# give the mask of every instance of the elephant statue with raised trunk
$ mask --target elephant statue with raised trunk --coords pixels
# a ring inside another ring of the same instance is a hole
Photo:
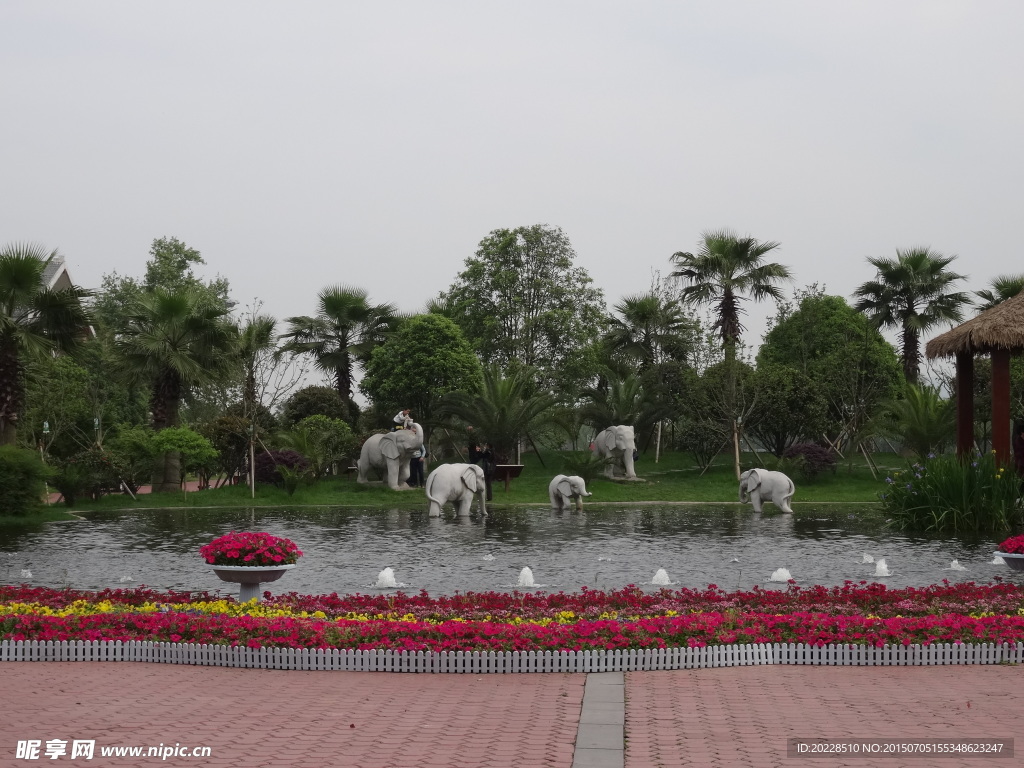
[[[371,469],[376,471],[379,476],[386,477],[387,485],[394,490],[404,490],[409,488],[407,481],[410,475],[410,462],[413,454],[423,446],[423,432],[420,424],[412,423],[410,427],[382,434],[371,435],[363,444],[357,465],[358,473],[357,480],[360,484],[369,482],[369,473]]]
[[[783,513],[792,514],[790,502],[795,492],[795,486],[792,480],[785,474],[760,468],[755,468],[742,473],[739,486],[739,497],[741,502],[745,503],[749,500],[752,504],[755,513],[761,513],[763,501],[773,502]]]
[[[483,469],[475,464],[454,463],[438,465],[428,476],[425,483],[425,492],[429,503],[428,516],[433,517],[440,516],[442,508],[448,501],[454,504],[458,516],[469,516],[474,495],[479,494],[481,513],[486,516],[486,483]]]
[[[636,479],[634,467],[634,452],[636,448],[635,442],[634,427],[627,425],[609,426],[601,431],[594,440],[593,449],[593,454],[599,458],[608,460],[606,474],[609,479],[615,479],[618,474],[623,473],[626,480]]]
[[[549,484],[549,495],[552,508],[570,510],[574,503],[577,510],[583,510],[582,497],[593,495],[587,491],[584,479],[578,476],[568,476],[561,474],[555,476]]]

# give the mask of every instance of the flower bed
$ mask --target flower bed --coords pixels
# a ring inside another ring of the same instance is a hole
[[[923,588],[888,589],[883,585],[863,582],[834,588],[789,586],[786,590],[723,591],[715,587],[645,592],[633,586],[610,592],[584,590],[578,593],[468,593],[433,598],[425,593],[382,595],[268,595],[264,603],[240,603],[207,593],[161,592],[144,588],[94,592],[0,585],[0,640],[146,640],[301,648],[337,648],[448,651],[465,650],[605,650],[745,643],[863,644],[1002,643],[1024,642],[1024,588],[998,581],[988,585],[944,583]]]

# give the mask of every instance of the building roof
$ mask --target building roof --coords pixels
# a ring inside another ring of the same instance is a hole
[[[948,357],[963,353],[988,353],[997,349],[1006,349],[1012,352],[1024,352],[1024,291],[1019,294],[1004,301],[945,333],[938,336],[928,342],[926,346],[926,356],[930,359],[938,357]]]

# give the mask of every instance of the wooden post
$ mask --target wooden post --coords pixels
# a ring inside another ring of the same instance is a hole
[[[957,448],[957,456],[962,459],[970,454],[974,444],[974,420],[973,387],[974,361],[972,352],[961,352],[956,354],[956,398]],[[993,357],[993,389],[995,386],[995,366]],[[995,414],[995,400],[993,396],[993,418]]]
[[[992,372],[992,441],[998,463],[1002,466],[1007,466],[1011,461],[1010,450],[1011,441],[1010,414],[1010,353],[1008,349],[996,349],[991,352]]]

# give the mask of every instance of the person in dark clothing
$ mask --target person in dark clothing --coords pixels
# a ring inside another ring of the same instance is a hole
[[[489,444],[485,444],[479,453],[478,461],[474,462],[479,465],[484,472],[486,489],[486,501],[492,501],[492,483],[494,476],[496,463],[493,451]]]
[[[410,476],[407,483],[410,487],[422,487],[424,484],[424,463],[427,453],[426,445],[425,444],[414,452],[410,460]]]

